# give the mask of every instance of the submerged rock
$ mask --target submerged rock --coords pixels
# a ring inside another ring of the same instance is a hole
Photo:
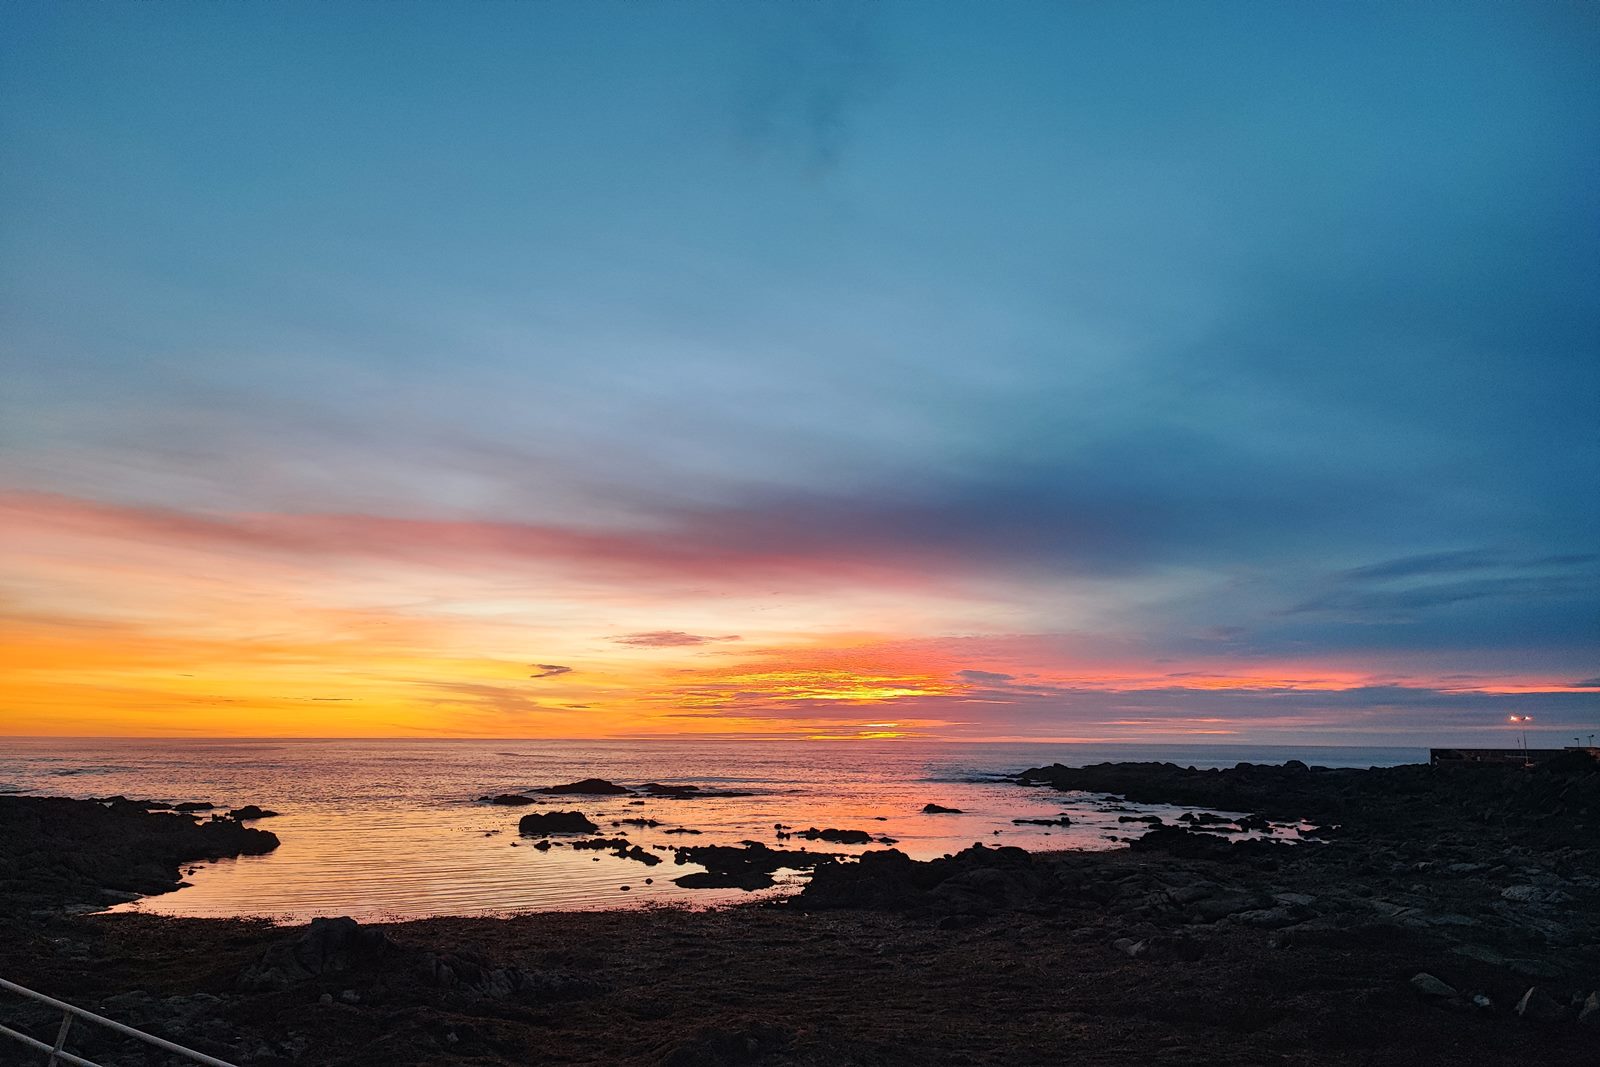
[[[519,794],[499,794],[497,795],[486,795],[479,798],[480,801],[501,806],[524,806],[536,803],[535,799]]]
[[[921,809],[923,813],[932,814],[960,814],[964,813],[962,809],[944,806],[930,802]]]
[[[668,785],[651,781],[639,787],[639,791],[650,795],[675,798],[684,798],[691,797],[700,793],[700,788],[695,785]]]
[[[707,790],[695,785],[669,785],[651,781],[639,787],[639,791],[651,796],[668,799],[688,800],[695,799],[748,797],[756,794],[746,791],[724,790]]]

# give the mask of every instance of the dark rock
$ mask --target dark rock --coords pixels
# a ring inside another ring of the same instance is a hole
[[[962,809],[942,806],[938,804],[930,802],[921,809],[923,813],[936,814],[959,814],[964,813]]]
[[[531,813],[522,817],[519,821],[518,827],[521,834],[527,836],[538,836],[556,833],[593,833],[598,831],[599,827],[580,812],[574,811],[552,811]]]
[[[618,857],[628,859],[643,863],[649,867],[663,862],[661,857],[649,852],[638,846],[631,846],[617,851]]]
[[[1504,963],[1513,973],[1525,977],[1540,980],[1550,980],[1559,978],[1563,974],[1562,969],[1542,960],[1532,959],[1508,959]]]
[[[208,802],[183,802],[172,806],[173,810],[181,812],[187,812],[210,811],[215,809],[216,805]]]
[[[872,842],[872,835],[867,831],[830,828],[820,830],[813,827],[806,830],[796,832],[791,836],[796,836],[806,840],[820,840],[832,843],[849,844],[863,844]]]
[[[23,796],[0,796],[0,913],[9,917],[30,909],[59,907],[68,904],[103,904],[107,899],[128,900],[140,895],[166,892],[178,887],[182,869],[196,861],[268,853],[280,843],[272,833],[244,826],[232,819],[198,822],[193,815],[145,809],[142,804]]]
[[[1013,818],[1012,823],[1018,825],[1068,826],[1072,825],[1072,821],[1067,815],[1062,815],[1055,818],[1041,818],[1035,819]]]
[[[925,862],[914,861],[898,850],[866,852],[854,863],[829,862],[820,865],[793,904],[802,908],[931,909],[937,911],[984,911],[1033,903],[1048,897],[1060,887],[1046,866],[1020,848],[975,845],[955,855]]]
[[[567,795],[620,795],[630,792],[627,788],[602,779],[590,778],[574,782],[541,788],[535,791],[546,794]]]
[[[1242,764],[1226,770],[1186,768],[1170,763],[1104,763],[1075,769],[1056,764],[1020,772],[1016,781],[1063,790],[1115,794],[1137,803],[1170,803],[1257,813],[1262,818],[1284,821],[1306,820],[1324,827],[1358,821],[1366,830],[1387,829],[1403,833],[1422,808],[1455,814],[1478,812],[1499,825],[1514,824],[1525,830],[1524,843],[1533,844],[1544,838],[1566,840],[1583,833],[1600,834],[1600,761],[1574,751],[1541,763],[1529,771],[1517,766],[1490,764],[1454,766],[1409,765],[1367,769],[1308,767],[1296,760],[1280,766]],[[1208,813],[1184,821],[1206,823]]]
[[[524,806],[536,803],[535,799],[519,794],[500,794],[498,795],[486,796],[478,798],[482,801],[501,806]]]
[[[793,1040],[788,1031],[770,1024],[753,1024],[735,1029],[706,1028],[700,1031],[691,1039],[672,1048],[660,1062],[662,1067],[745,1067],[752,1064],[771,1062],[773,1057],[787,1049]]]
[[[397,953],[397,947],[381,930],[365,928],[349,917],[313,919],[303,934],[292,940],[279,942],[268,949],[258,962],[246,968],[238,980],[239,988],[247,990],[283,989],[312,977],[349,971],[363,965],[380,963]]]
[[[541,971],[492,961],[477,953],[462,951],[443,953],[422,951],[405,953],[412,958],[411,969],[427,983],[444,989],[496,999],[522,995],[549,1001],[564,1001],[594,996],[609,990],[605,984],[590,978],[561,971]]]
[[[1409,981],[1409,985],[1420,995],[1426,998],[1437,999],[1453,998],[1459,995],[1455,989],[1434,976],[1425,972],[1420,972],[1412,977]]]
[[[277,817],[279,813],[275,811],[264,809],[254,804],[250,804],[228,811],[227,816],[237,821],[250,821],[267,818]]]
[[[571,847],[576,850],[593,850],[600,851],[619,850],[628,848],[631,844],[627,839],[620,838],[593,838],[571,842]]]
[[[652,782],[639,787],[640,792],[667,799],[678,799],[682,800],[725,797],[747,797],[755,794],[747,791],[721,790],[706,790],[694,785],[668,785]]]
[[[700,793],[699,787],[694,785],[667,785],[660,783],[650,782],[639,787],[640,791],[651,795],[672,798],[688,798]]]
[[[758,842],[751,842],[742,848],[715,845],[686,847],[675,850],[675,863],[696,863],[708,868],[707,872],[690,874],[674,879],[675,883],[688,888],[736,888],[749,890],[767,887],[774,884],[770,873],[779,869],[806,869],[830,862],[834,859],[827,854],[771,849]]]
[[[681,887],[710,889],[721,888],[731,888],[753,891],[773,886],[775,882],[769,873],[755,870],[719,871],[696,872],[674,878],[673,882]]]
[[[1526,991],[1514,1009],[1517,1016],[1533,1021],[1552,1021],[1561,1017],[1565,1012],[1563,1006],[1539,987],[1533,986]]]
[[[1178,827],[1161,827],[1149,831],[1130,843],[1130,847],[1136,850],[1147,850],[1162,851],[1181,858],[1201,859],[1208,858],[1226,858],[1235,846],[1226,841],[1207,834],[1195,832]]]

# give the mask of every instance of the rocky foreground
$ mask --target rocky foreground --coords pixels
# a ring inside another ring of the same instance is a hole
[[[1154,828],[1123,852],[1042,854],[979,847],[923,864],[889,849],[855,863],[820,862],[807,889],[789,902],[708,912],[667,910],[533,915],[509,920],[451,919],[367,926],[336,919],[285,929],[257,923],[13,910],[0,950],[0,974],[243,1064],[371,1065],[516,1064],[812,1065],[1028,1064],[1594,1064],[1600,1036],[1600,766],[1584,758],[1534,769],[1482,767],[1328,771],[1295,764],[1204,773],[1154,763],[1032,769],[1019,781],[1193,805],[1192,818]],[[1308,821],[1294,843],[1228,840],[1242,825],[1210,809]],[[0,1011],[42,1033],[53,1024],[0,1000]],[[17,886],[8,839],[1,839],[7,895]],[[104,1038],[81,1047],[108,1056],[123,1051]]]

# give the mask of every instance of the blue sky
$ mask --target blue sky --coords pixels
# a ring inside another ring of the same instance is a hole
[[[1062,650],[1051,685],[1066,685],[1101,657],[1129,670],[1210,661],[1220,674],[1315,662],[1352,683],[1353,704],[1395,707],[1391,683],[1428,691],[1408,730],[1498,719],[1501,704],[1441,693],[1448,683],[1553,688],[1600,676],[1600,441],[1593,407],[1600,394],[1600,19],[1586,5],[668,3],[287,4],[8,4],[0,53],[0,359],[0,475],[19,500],[196,516],[341,516],[584,531],[691,542],[792,606],[808,642],[1009,641]],[[77,576],[0,582],[19,624],[63,616],[67,584],[120,579],[87,547]],[[1600,719],[1594,693],[1524,694],[1564,732]],[[777,557],[854,567],[849,593],[758,561]],[[478,605],[409,575],[401,601],[479,617]],[[560,593],[567,619],[621,595],[588,581]],[[643,591],[662,628],[701,592]],[[945,607],[907,606],[907,561]],[[1079,725],[1054,695],[1027,713]],[[1013,652],[968,668],[1015,674]],[[535,632],[557,625],[547,605],[523,620]],[[762,629],[730,608],[729,633]],[[767,625],[775,656],[794,634]]]

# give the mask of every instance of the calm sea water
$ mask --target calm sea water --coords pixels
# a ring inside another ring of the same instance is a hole
[[[1028,789],[998,780],[998,775],[1052,762],[1080,765],[1108,760],[1162,760],[1203,767],[1297,759],[1329,766],[1376,766],[1425,760],[1424,749],[834,742],[398,740],[111,740],[0,738],[0,791],[81,797],[116,795],[169,801],[206,800],[229,807],[253,802],[282,813],[257,825],[275,831],[283,843],[272,854],[200,865],[180,890],[116,909],[189,916],[265,916],[289,921],[343,913],[363,919],[506,914],[522,910],[591,909],[654,903],[711,904],[751,897],[737,891],[684,890],[670,880],[700,867],[676,864],[660,847],[745,841],[850,854],[870,848],[775,840],[774,824],[861,829],[897,839],[896,847],[917,858],[933,858],[979,841],[1038,849],[1119,847],[1129,828],[1117,818],[1130,809],[1174,817],[1184,809],[1145,805],[1111,811],[1101,798]],[[630,797],[555,797],[544,806],[582,810],[613,837],[612,820],[647,817],[662,822],[657,828],[623,827],[629,839],[665,857],[659,866],[561,846],[541,853],[515,833],[519,816],[542,808],[505,808],[476,803],[477,796],[567,782],[587,776],[633,785],[651,781],[747,791],[753,796],[629,804]],[[1011,819],[1070,814],[1070,828],[1018,827]],[[930,801],[964,810],[962,815],[924,815],[920,809]],[[792,891],[801,876],[792,875],[771,892]],[[665,834],[673,826],[699,829],[699,836]]]

